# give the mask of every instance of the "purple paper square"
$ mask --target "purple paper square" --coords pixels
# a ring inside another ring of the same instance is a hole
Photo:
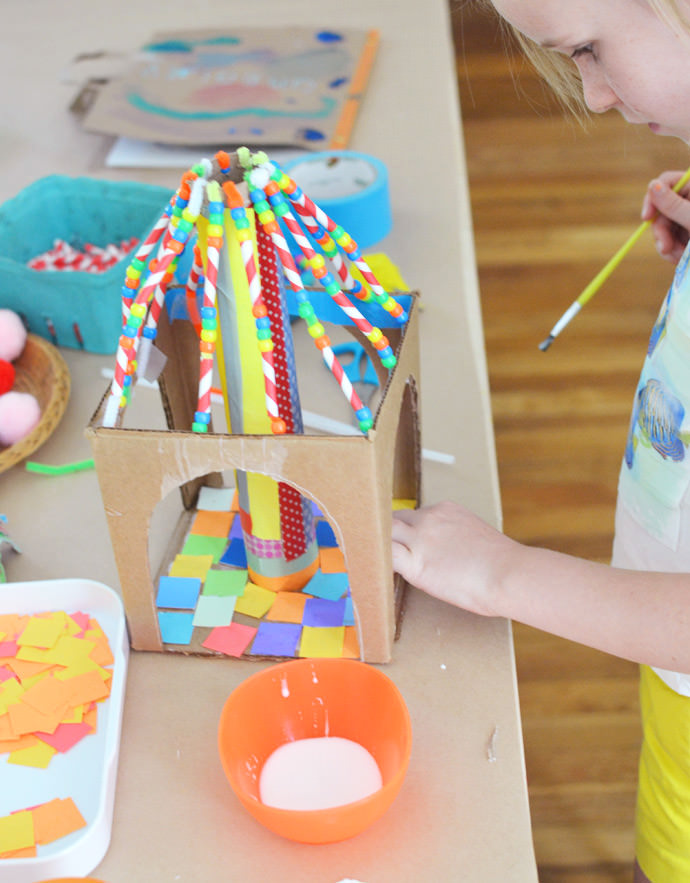
[[[258,630],[253,642],[251,650],[251,655],[281,656],[294,657],[301,634],[301,626],[297,624],[269,622],[265,621],[260,623]]]
[[[304,626],[317,627],[338,627],[343,626],[344,622],[345,608],[345,599],[335,600],[329,600],[315,597],[313,598],[308,598],[306,602],[302,621]]]

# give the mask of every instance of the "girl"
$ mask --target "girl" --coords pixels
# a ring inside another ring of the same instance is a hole
[[[446,502],[422,509],[397,512],[393,524],[393,564],[406,580],[440,599],[483,615],[507,617],[640,663],[643,734],[637,807],[635,883],[689,883],[690,869],[690,247],[686,248],[690,223],[690,186],[678,195],[671,190],[681,173],[668,171],[650,184],[643,203],[642,218],[652,219],[658,251],[678,266],[653,330],[636,395],[620,475],[612,566],[601,565],[546,550],[523,546],[502,535],[457,504]],[[492,0],[492,4],[513,31],[530,58],[571,109],[584,105],[596,113],[616,108],[630,123],[646,125],[656,133],[676,136],[690,144],[690,0]]]

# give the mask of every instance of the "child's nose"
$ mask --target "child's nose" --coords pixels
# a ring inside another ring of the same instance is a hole
[[[582,80],[583,84],[583,91],[586,105],[593,113],[602,113],[614,107],[618,102],[618,97],[615,91],[609,86],[604,77],[596,75],[587,74],[583,76]]]

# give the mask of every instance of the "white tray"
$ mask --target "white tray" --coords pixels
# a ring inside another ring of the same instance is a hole
[[[0,883],[38,883],[49,878],[87,875],[100,863],[108,848],[110,841],[129,645],[122,602],[114,591],[102,583],[81,579],[63,579],[47,581],[0,583],[0,613],[32,614],[47,611],[85,612],[94,617],[108,637],[114,660],[110,697],[98,705],[98,731],[83,739],[68,752],[55,755],[45,770],[9,764],[5,755],[0,757],[0,816],[60,797],[72,797],[87,824],[84,828],[45,846],[38,846],[36,858],[0,859]]]

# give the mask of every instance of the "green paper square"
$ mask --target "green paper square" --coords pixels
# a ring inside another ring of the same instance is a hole
[[[236,596],[201,595],[198,600],[193,622],[195,627],[207,627],[212,628],[231,625],[234,612]]]
[[[189,534],[182,549],[182,554],[189,555],[211,555],[214,563],[218,563],[228,544],[228,539],[223,537],[214,537],[197,534]]]
[[[248,581],[248,572],[244,569],[236,569],[232,570],[220,569],[215,570],[213,569],[208,571],[204,585],[202,595],[228,596],[230,595],[239,596],[243,594]]]

